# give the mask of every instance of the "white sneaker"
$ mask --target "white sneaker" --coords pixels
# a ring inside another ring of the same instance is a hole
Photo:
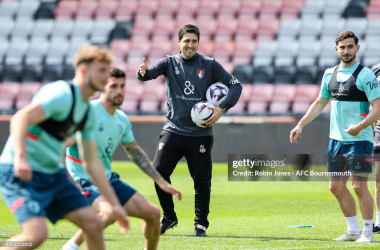
[[[360,237],[360,238],[357,239],[356,242],[361,243],[369,243],[374,242],[373,234],[369,232],[363,231],[363,232]]]
[[[359,237],[360,239],[361,233],[357,234],[355,234],[349,233],[348,229],[346,232],[345,230],[345,234],[338,238],[332,239],[335,241],[356,241]]]

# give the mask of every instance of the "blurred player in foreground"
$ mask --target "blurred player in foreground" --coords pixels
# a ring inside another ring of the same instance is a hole
[[[356,54],[359,50],[358,39],[352,31],[343,31],[337,36],[335,49],[341,61],[339,65],[326,70],[322,80],[320,95],[297,125],[290,133],[290,142],[296,142],[302,132],[302,128],[312,121],[320,114],[331,98],[330,141],[327,154],[327,164],[328,172],[332,174],[350,171],[352,186],[359,200],[363,221],[363,233],[360,229],[357,216],[355,200],[346,185],[349,176],[330,176],[330,189],[336,198],[346,219],[348,228],[344,235],[333,240],[342,241],[354,241],[362,243],[373,242],[373,200],[367,185],[368,174],[372,172],[372,153],[374,137],[371,126],[380,116],[380,90],[375,76],[373,72],[359,63],[356,58]],[[369,112],[370,103],[373,107],[373,111]]]
[[[145,237],[145,247],[149,250],[156,250],[160,233],[160,211],[155,205],[151,203],[132,187],[119,179],[119,175],[111,170],[112,156],[120,142],[130,159],[145,173],[153,179],[161,189],[170,194],[181,199],[181,193],[170,185],[152,166],[148,157],[144,151],[139,147],[133,135],[131,124],[127,116],[121,111],[117,109],[123,102],[125,91],[125,72],[114,67],[110,71],[110,77],[106,86],[100,98],[91,102],[91,109],[95,112],[96,120],[96,138],[98,155],[102,162],[108,179],[128,215],[143,219],[143,233]],[[67,147],[66,164],[68,170],[73,179],[81,185],[88,201],[102,218],[105,227],[114,223],[114,219],[112,215],[112,207],[91,182],[91,179],[83,169],[79,158],[78,149],[73,138],[69,138],[67,142]],[[75,236],[61,249],[63,250],[76,250],[82,242],[82,230],[79,230]]]
[[[35,246],[28,248],[22,247],[4,248],[8,249],[35,249],[49,236],[45,216],[54,224],[61,218],[67,219],[78,226],[84,231],[88,249],[104,249],[102,220],[89,205],[81,193],[67,175],[66,170],[61,163],[62,158],[65,148],[65,139],[76,131],[79,145],[79,151],[85,162],[84,166],[102,193],[111,205],[111,210],[116,219],[121,223],[121,231],[125,231],[129,224],[126,214],[105,175],[102,165],[97,156],[96,152],[95,131],[96,127],[95,115],[90,106],[88,99],[95,91],[102,91],[107,83],[112,56],[105,50],[96,46],[85,46],[76,53],[73,64],[76,70],[72,85],[64,81],[59,81],[45,85],[34,97],[31,103],[19,111],[12,117],[10,125],[11,129],[10,136],[1,155],[0,176],[1,190],[8,206],[21,226],[22,233],[11,238],[7,241],[23,242],[28,241],[33,242]]]

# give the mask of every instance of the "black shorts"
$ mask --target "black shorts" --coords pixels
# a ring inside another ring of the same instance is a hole
[[[120,180],[120,176],[117,173],[113,172],[109,181],[115,192],[122,206],[124,206],[136,192],[136,191],[138,191],[128,184]],[[85,197],[88,203],[92,204],[96,198],[100,196],[101,194],[97,187],[91,183],[92,182],[86,179],[79,179],[81,180],[77,180],[77,181],[82,187],[85,192]]]
[[[62,169],[54,174],[49,174],[33,171],[32,180],[27,182],[15,177],[13,165],[5,164],[0,164],[0,179],[1,191],[10,210],[14,215],[20,225],[25,221],[33,217],[42,216],[47,218],[54,224],[60,219],[69,213],[75,210],[89,206],[85,199],[76,186],[68,179],[66,169]]]
[[[344,172],[349,171],[352,173],[372,173],[372,158],[371,151],[373,147],[372,143],[368,141],[341,141],[330,139],[327,155],[327,160],[328,172]]]

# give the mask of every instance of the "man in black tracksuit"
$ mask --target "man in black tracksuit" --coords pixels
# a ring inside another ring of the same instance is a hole
[[[183,156],[186,158],[191,176],[194,180],[195,196],[195,231],[194,236],[204,236],[209,223],[207,219],[209,212],[212,167],[211,152],[213,141],[212,130],[211,126],[216,123],[221,116],[237,103],[241,93],[242,87],[237,79],[229,73],[214,59],[197,53],[199,41],[199,28],[193,25],[186,25],[179,30],[178,46],[182,49],[180,53],[163,58],[148,68],[145,58],[137,73],[137,78],[142,81],[154,79],[161,75],[165,75],[167,86],[167,100],[168,110],[166,114],[167,119],[159,138],[158,146],[153,164],[159,173],[171,184],[170,177],[178,162]],[[221,82],[229,88],[229,92],[226,98],[219,107],[211,107],[213,114],[206,122],[207,128],[198,127],[191,120],[191,108],[198,102],[206,100],[206,89],[215,82]],[[161,220],[161,235],[168,229],[172,228],[178,224],[177,216],[174,210],[174,204],[171,195],[166,193],[155,184],[156,191],[163,211],[164,216]]]

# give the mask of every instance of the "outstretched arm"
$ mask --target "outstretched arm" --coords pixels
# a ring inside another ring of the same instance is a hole
[[[134,141],[130,143],[123,143],[122,145],[128,156],[143,172],[149,176],[159,185],[161,189],[168,193],[172,194],[174,197],[178,197],[180,201],[182,197],[181,192],[176,189],[164,179],[151,164],[149,158],[144,150],[138,145],[136,141]]]
[[[145,58],[143,58],[143,62],[139,67],[138,71],[137,72],[137,79],[144,81],[155,79],[159,76],[164,75],[165,75],[168,66],[168,62],[166,58],[163,58],[159,60],[154,64],[153,65],[148,67],[147,63]]]
[[[323,98],[319,96],[313,103],[310,107],[307,112],[297,125],[290,133],[290,142],[293,143],[293,142],[297,143],[297,139],[302,137],[299,136],[302,132],[302,128],[308,124],[321,114],[321,113],[326,106],[330,100],[330,98]]]

